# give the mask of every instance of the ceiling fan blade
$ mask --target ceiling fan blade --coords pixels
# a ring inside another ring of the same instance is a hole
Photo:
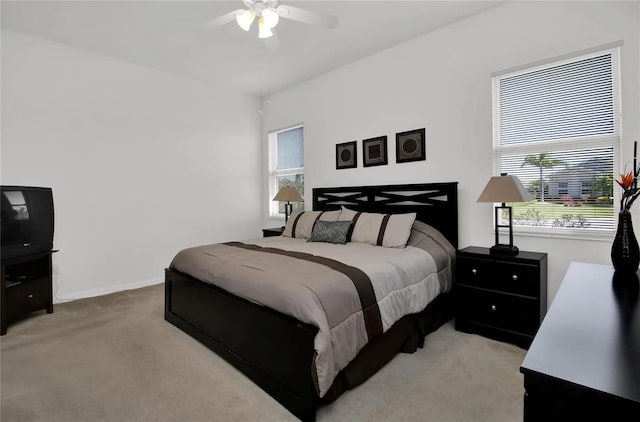
[[[322,26],[333,30],[338,24],[338,18],[334,16],[322,13],[299,8],[287,5],[279,5],[276,10],[281,17],[310,24]]]
[[[242,9],[238,9],[220,16],[209,21],[203,24],[206,28],[216,28],[222,26],[235,20],[237,15],[245,11]]]

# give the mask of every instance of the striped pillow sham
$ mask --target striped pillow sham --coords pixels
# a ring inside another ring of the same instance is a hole
[[[394,214],[389,214],[358,212],[343,207],[337,221],[352,221],[350,232],[348,236],[347,241],[366,243],[379,246],[398,248],[404,248],[406,245],[411,233],[411,229],[416,218],[416,213]]]
[[[309,239],[312,234],[315,222],[319,220],[324,221],[337,221],[340,214],[340,210],[335,211],[296,211],[290,216],[285,226],[285,229],[282,236],[301,239]]]

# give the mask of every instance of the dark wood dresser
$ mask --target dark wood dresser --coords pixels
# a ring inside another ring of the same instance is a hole
[[[625,277],[615,274],[612,266],[581,263],[571,263],[551,306],[519,370],[524,374],[525,397],[524,402],[524,421],[636,421],[640,420],[640,312],[638,278],[637,273]]]
[[[477,247],[467,247],[457,252],[455,297],[456,307],[455,328],[460,331],[476,333],[499,340],[515,343],[524,348],[529,347],[547,311],[547,253],[521,251],[515,256],[501,256],[491,255],[489,248]]]

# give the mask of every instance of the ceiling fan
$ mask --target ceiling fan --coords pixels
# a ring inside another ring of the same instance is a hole
[[[338,23],[337,17],[314,11],[308,10],[286,5],[278,5],[278,0],[241,0],[247,9],[238,9],[218,17],[207,22],[205,26],[209,28],[213,28],[221,26],[235,20],[243,30],[249,31],[254,20],[258,21],[258,34],[259,38],[268,38],[274,35],[272,30],[278,24],[280,17],[309,24],[317,25],[332,29],[336,27]]]

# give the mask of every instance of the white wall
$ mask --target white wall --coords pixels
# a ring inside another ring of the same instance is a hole
[[[470,245],[489,246],[494,243],[492,227],[493,211],[491,204],[477,204],[476,200],[492,173],[492,120],[491,73],[616,41],[622,40],[623,140],[623,160],[631,160],[633,140],[639,140],[639,48],[640,7],[638,2],[510,2],[509,3],[398,46],[273,95],[270,104],[264,104],[263,126],[266,131],[303,121],[305,132],[305,159],[306,205],[311,206],[312,187],[459,181],[460,223],[460,248]],[[514,242],[523,250],[546,251],[549,255],[549,305],[571,260],[610,264],[610,240],[592,241],[516,236]],[[395,132],[426,127],[427,161],[395,164]],[[389,166],[363,168],[361,139],[388,135]],[[335,143],[358,140],[358,169],[335,170]],[[263,225],[272,226],[280,224],[269,219],[264,207]],[[268,203],[268,187],[263,184],[263,201]],[[633,212],[636,222],[640,224],[637,207]]]
[[[193,81],[42,40],[2,30],[2,134],[1,184],[48,186],[53,187],[55,208],[55,248],[60,250],[54,256],[54,301],[95,295],[163,281],[163,271],[179,249],[197,244],[260,236],[260,215],[261,169],[259,99],[202,85]]]

